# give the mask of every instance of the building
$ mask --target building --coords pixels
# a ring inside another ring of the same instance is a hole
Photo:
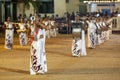
[[[111,15],[109,14],[117,11],[119,11],[120,7],[119,4],[120,6],[120,0],[87,0],[83,2],[86,3],[87,3],[87,12],[102,12],[103,14],[108,13],[108,15]]]
[[[65,12],[70,12],[71,14],[74,10],[74,12],[79,11],[79,0],[74,0],[76,1],[72,0],[34,0],[32,1],[37,2],[38,11],[38,15],[39,14],[42,16],[44,16],[44,14],[50,15],[49,16],[58,14],[59,16],[63,16]],[[16,21],[18,16],[21,14],[23,15],[24,9],[23,10],[24,6],[24,2],[23,1],[25,0],[0,0],[0,13],[1,11],[0,15],[0,19],[1,21],[5,21],[6,20],[8,16],[10,16],[12,20]],[[25,8],[25,13],[27,17],[31,14],[34,14],[35,12],[34,8],[30,2],[30,7],[29,9]]]

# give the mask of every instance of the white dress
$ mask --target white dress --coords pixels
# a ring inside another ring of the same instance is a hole
[[[109,28],[107,32],[107,37],[106,37],[108,41],[110,38],[110,34],[112,34],[112,18],[111,18],[105,23],[108,23],[110,25],[108,26]]]
[[[81,46],[82,50],[81,48],[82,52],[81,50],[81,56],[86,56],[87,55],[86,50],[85,37],[85,32],[86,31],[82,30],[82,37],[81,42]]]
[[[50,28],[50,36],[55,37],[57,36],[57,34],[55,26],[55,21],[51,21],[50,23],[52,24],[49,24],[55,28]]]
[[[31,50],[30,65],[30,74],[33,75],[34,75],[38,73],[45,74],[43,73],[47,72],[47,65],[46,61],[45,46],[45,38],[46,34],[45,36],[45,30],[43,29],[39,29],[37,35],[37,41],[33,41],[31,45]],[[39,37],[42,36],[44,37]]]
[[[101,41],[100,34],[96,34],[95,44],[98,45],[100,45]],[[100,25],[99,24],[101,23],[94,23],[97,25],[95,25],[97,30],[97,28],[100,29]]]
[[[89,22],[88,23],[88,34],[87,32],[88,36],[88,46],[87,44],[88,48],[95,48],[95,33],[96,27],[95,27],[93,22],[91,21]]]
[[[87,55],[86,51],[85,38],[85,32],[82,28],[80,32],[81,32],[81,39],[80,37],[78,38],[73,39],[72,46],[72,56],[80,57],[81,56],[86,56]]]
[[[13,47],[13,40],[14,32],[13,23],[11,22],[7,23],[9,22],[5,22],[6,27],[5,38],[5,48],[8,49],[12,49]]]
[[[48,38],[52,37],[50,35],[50,21],[43,21],[43,24],[47,27],[49,28],[46,30],[46,37]]]
[[[22,32],[23,30],[27,30],[26,29],[24,22],[23,24],[19,23],[18,25],[19,25],[21,31],[19,35],[20,43],[21,46],[23,46],[27,45],[27,41],[26,32]]]

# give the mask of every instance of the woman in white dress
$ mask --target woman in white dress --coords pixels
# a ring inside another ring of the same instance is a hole
[[[102,35],[97,33],[96,34],[95,45],[100,45],[101,41],[100,35]],[[97,31],[97,29],[101,30],[100,22],[100,18],[97,18],[95,23],[94,24],[96,28]]]
[[[80,54],[82,56],[86,56],[87,55],[86,51],[85,40],[85,32],[83,28],[84,27],[85,27],[83,22],[79,21],[79,17],[77,14],[75,23],[77,23],[79,27],[76,29],[75,29],[73,25],[73,37],[75,38],[73,38],[72,49],[72,56],[80,57]],[[74,34],[76,34],[77,31],[77,34],[80,34],[79,36],[75,35]]]
[[[50,30],[50,36],[52,37],[56,37],[57,36],[57,32],[55,24],[55,21],[52,19],[50,19],[50,27],[51,25]]]
[[[27,45],[27,41],[26,32],[26,24],[24,23],[24,19],[22,18],[21,17],[20,22],[18,25],[20,29],[16,31],[20,34],[19,35],[20,45],[23,46]]]
[[[13,47],[13,41],[14,31],[13,22],[10,21],[10,17],[8,17],[7,20],[8,21],[4,23],[4,28],[6,29],[5,32],[6,30],[5,35],[5,48],[8,49],[12,49]]]
[[[49,38],[51,37],[50,33],[50,29],[51,27],[49,18],[44,18],[43,21],[44,25],[48,28],[46,31],[46,37]]]
[[[87,32],[88,36],[88,46],[87,44],[88,48],[92,49],[95,48],[95,33],[96,27],[94,25],[94,21],[93,23],[92,19],[90,19],[87,21],[88,25],[88,34]]]
[[[33,23],[34,29],[31,29],[30,34],[30,36],[33,40],[31,44],[30,53],[31,51],[30,62],[30,73],[31,75],[40,74],[45,74],[43,73],[47,72],[47,65],[46,61],[45,46],[45,36],[46,38],[45,31],[45,26],[40,22],[38,22],[34,21]]]

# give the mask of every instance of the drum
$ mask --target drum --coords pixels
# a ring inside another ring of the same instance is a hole
[[[81,39],[82,26],[82,23],[72,23],[72,34],[73,38],[77,39]]]
[[[24,33],[28,31],[24,30],[19,30],[21,29],[17,30],[17,33]]]

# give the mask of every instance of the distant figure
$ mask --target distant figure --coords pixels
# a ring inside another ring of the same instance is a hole
[[[13,47],[13,41],[14,31],[13,22],[10,21],[10,17],[8,17],[6,22],[4,22],[4,24],[3,28],[7,29],[6,30],[5,35],[5,48],[8,49],[12,49]]]
[[[88,38],[88,46],[87,44],[88,48],[92,49],[95,48],[95,34],[96,26],[95,28],[94,23],[91,16],[87,21],[88,25],[88,32],[87,30]]]
[[[23,46],[27,45],[27,41],[26,32],[26,24],[24,23],[24,19],[22,18],[21,17],[20,22],[18,25],[20,29],[16,31],[19,33],[20,45]]]
[[[108,16],[108,12],[106,10],[104,16],[107,17]]]
[[[73,11],[70,17],[70,20],[75,20],[75,15]]]

